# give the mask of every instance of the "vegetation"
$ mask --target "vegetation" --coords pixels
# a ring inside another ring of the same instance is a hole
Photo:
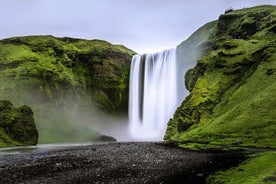
[[[243,163],[238,167],[229,169],[229,170],[223,172],[221,171],[209,176],[207,180],[207,183],[212,184],[251,184],[256,183],[260,184],[269,183],[275,183],[276,181],[276,174],[275,170],[276,166],[276,153],[274,152],[266,152],[268,153],[263,153],[252,156],[252,158]]]
[[[10,101],[4,100],[0,100],[0,147],[7,146],[31,145],[33,145],[37,144],[38,140],[38,132],[36,128],[33,116],[33,113],[30,107],[26,106],[16,107],[14,107]]]
[[[210,147],[241,146],[268,147],[276,148],[276,62],[276,37],[275,33],[276,11],[276,6],[260,6],[252,8],[234,11],[221,15],[210,32],[198,37],[210,38],[205,40],[212,49],[205,49],[195,67],[186,73],[186,86],[190,93],[169,122],[165,137],[165,141],[178,144],[182,147],[206,147],[206,143]],[[199,31],[198,34],[203,34],[203,32]]]
[[[82,118],[77,119],[72,115],[81,113],[91,114],[91,116],[101,116],[102,111],[111,113],[127,112],[128,102],[128,82],[129,70],[131,58],[134,52],[121,45],[113,45],[105,41],[97,40],[88,40],[68,38],[56,38],[52,36],[28,36],[26,37],[21,37],[5,39],[0,41],[0,99],[6,99],[11,101],[15,104],[25,104],[32,107],[40,135],[39,142],[50,142],[91,141],[97,139],[99,133],[88,128],[82,123]],[[93,112],[88,110],[93,108]]]
[[[169,122],[164,140],[169,143],[177,144],[181,148],[197,150],[214,149],[227,150],[232,149],[245,149],[246,147],[271,148],[276,148],[276,59],[276,6],[260,6],[251,8],[233,11],[228,11],[219,17],[219,20],[206,24],[178,47],[178,58],[184,57],[188,53],[196,53],[196,49],[200,51],[197,56],[193,58],[189,56],[190,65],[197,60],[196,66],[187,72],[185,78],[186,87],[190,92]],[[224,171],[220,171],[208,177],[207,183],[212,184],[235,184],[272,183],[276,182],[275,168],[276,158],[275,152],[266,152],[253,155],[251,159],[244,162],[237,167]]]

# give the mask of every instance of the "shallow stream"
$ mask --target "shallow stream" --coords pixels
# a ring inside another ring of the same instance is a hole
[[[43,144],[39,144],[35,146],[20,146],[14,147],[0,148],[0,156],[5,155],[12,155],[17,154],[34,152],[38,153],[42,153],[54,150],[58,150],[70,148],[75,147],[86,146],[98,144],[106,144],[104,143],[97,143],[86,142],[82,143],[61,143]]]

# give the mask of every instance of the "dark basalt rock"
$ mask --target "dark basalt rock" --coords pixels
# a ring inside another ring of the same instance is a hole
[[[117,140],[113,137],[105,135],[100,135],[102,136],[98,137],[99,138],[95,141],[106,142],[117,142]]]

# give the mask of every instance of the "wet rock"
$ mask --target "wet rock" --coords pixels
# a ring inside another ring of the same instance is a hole
[[[96,141],[110,142],[114,142],[118,141],[114,138],[110,136],[104,135],[102,135],[99,137],[98,138]]]

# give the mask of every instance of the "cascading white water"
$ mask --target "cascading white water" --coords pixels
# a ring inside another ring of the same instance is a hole
[[[165,132],[168,120],[172,117],[177,107],[181,102],[179,104],[179,99],[178,72],[179,70],[176,61],[176,49],[170,49],[159,53],[151,54],[135,55],[132,59],[130,75],[129,109],[130,132],[135,139],[142,140],[162,140]],[[182,85],[184,89],[184,79],[182,79]]]

